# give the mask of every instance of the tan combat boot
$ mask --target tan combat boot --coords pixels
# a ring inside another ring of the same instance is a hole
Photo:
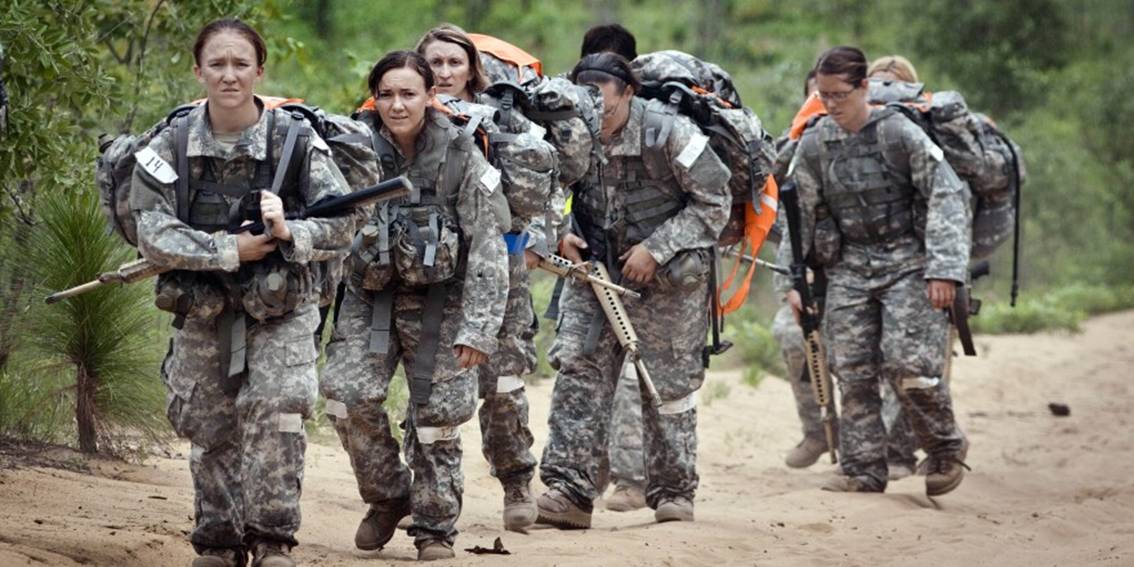
[[[785,464],[791,468],[805,468],[814,464],[827,449],[826,440],[810,437],[804,437],[787,455],[785,459]]]
[[[616,484],[615,488],[611,496],[605,500],[605,506],[607,510],[618,512],[632,511],[646,507],[646,501],[644,491],[637,486],[631,485]]]
[[[670,499],[662,500],[658,505],[655,512],[655,520],[660,523],[674,521],[679,521],[690,522],[694,521],[694,507],[692,501],[683,497],[676,497]]]
[[[289,549],[287,545],[279,542],[258,542],[253,549],[253,556],[252,567],[295,567],[296,563],[289,557]]]
[[[538,516],[538,510],[531,492],[529,479],[516,479],[503,483],[504,495],[503,522],[506,530],[526,533],[526,529],[534,524]]]
[[[969,468],[958,456],[952,455],[931,456],[927,459],[926,492],[929,497],[943,495],[952,491],[962,482],[965,472]]]
[[[883,492],[883,489],[878,488],[875,484],[863,479],[864,478],[850,476],[845,474],[834,474],[825,481],[820,490],[832,492]]]
[[[556,489],[550,489],[538,498],[537,503],[538,514],[537,523],[548,524],[560,529],[587,529],[591,527],[592,511],[581,507],[575,504],[564,494]]]
[[[441,541],[435,540],[430,540],[423,544],[418,551],[418,561],[429,561],[455,558],[455,553],[451,545]]]
[[[371,505],[370,509],[359,525],[355,535],[355,544],[357,548],[369,551],[381,549],[392,537],[400,520],[411,513],[411,507],[409,498],[404,498],[375,505]]]
[[[191,567],[243,567],[246,558],[244,552],[231,549],[204,549],[200,555],[192,561]]]

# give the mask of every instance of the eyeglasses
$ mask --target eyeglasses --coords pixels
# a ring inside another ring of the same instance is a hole
[[[838,102],[843,102],[856,90],[861,87],[856,86],[848,90],[838,91],[819,91],[818,96],[825,101]]]

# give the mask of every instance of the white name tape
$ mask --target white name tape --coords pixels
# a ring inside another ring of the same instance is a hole
[[[174,168],[149,147],[146,147],[135,153],[135,157],[137,165],[141,166],[149,175],[159,182],[165,184],[173,183],[179,178]]]
[[[327,399],[325,405],[325,413],[333,416],[339,419],[346,419],[348,416],[347,406],[342,402],[335,400]]]
[[[302,415],[298,413],[282,413],[278,415],[278,431],[285,433],[299,433],[303,431],[303,422]]]
[[[662,415],[672,415],[686,412],[695,408],[697,403],[697,399],[696,392],[693,392],[688,395],[678,400],[666,402],[657,408],[658,413]]]
[[[501,176],[500,171],[493,167],[489,166],[482,175],[480,179],[481,184],[491,193],[500,184]]]
[[[418,441],[424,445],[429,445],[439,441],[455,440],[459,438],[459,428],[455,426],[434,427],[426,426],[417,428],[417,433]]]
[[[700,134],[696,134],[689,142],[676,158],[677,163],[686,169],[690,169],[697,159],[703,152],[710,138]]]
[[[940,147],[936,145],[932,145],[930,149],[930,154],[934,160],[939,162],[944,160],[944,152]]]

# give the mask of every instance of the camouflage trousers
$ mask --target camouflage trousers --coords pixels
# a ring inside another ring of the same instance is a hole
[[[535,317],[530,293],[529,278],[523,255],[509,255],[509,289],[503,325],[500,332],[497,352],[490,357],[489,362],[479,368],[479,396],[483,401],[478,412],[482,438],[482,452],[489,463],[491,474],[503,483],[515,481],[526,485],[534,475],[536,460],[531,450],[534,438],[529,427],[529,406],[522,377],[535,369],[537,357],[534,341],[535,331]]]
[[[926,281],[922,270],[865,277],[847,270],[831,269],[824,325],[830,367],[841,388],[841,409],[839,442],[842,468],[848,475],[862,478],[878,488],[885,488],[887,480],[887,438],[881,414],[880,380],[890,382],[922,446],[931,455],[957,454],[962,444],[962,436],[955,422],[948,385],[942,378],[947,322],[945,313],[933,309],[926,296]]]
[[[237,392],[229,393],[222,386],[222,376],[228,368],[228,358],[224,353],[216,319],[202,320],[189,317],[172,338],[169,352],[162,366],[162,376],[169,393],[167,414],[175,432],[191,442],[190,469],[194,484],[195,526],[190,539],[198,553],[207,548],[236,548],[253,545],[258,541],[276,541],[291,545],[298,544],[294,536],[300,525],[300,500],[306,443],[303,420],[309,417],[317,397],[316,352],[310,336],[318,321],[317,307],[309,304],[284,317],[264,322],[249,321],[246,337],[246,378]]]
[[[349,456],[363,501],[380,508],[409,497],[414,520],[409,532],[419,547],[435,539],[452,544],[457,534],[455,526],[461,510],[463,494],[462,453],[459,426],[471,418],[476,408],[477,375],[474,369],[460,370],[452,346],[458,331],[461,295],[460,285],[452,285],[447,292],[441,327],[437,332],[437,346],[431,393],[427,405],[408,404],[404,438],[405,464],[399,454],[399,443],[392,434],[390,420],[383,406],[399,361],[410,377],[424,360],[417,357],[426,331],[422,326],[425,297],[423,293],[398,292],[395,296],[387,353],[370,352],[372,293],[363,297],[348,288],[332,336],[320,388],[327,401],[326,410]]]
[[[790,306],[785,304],[777,311],[772,324],[772,332],[780,346],[795,400],[804,437],[825,442],[825,435],[820,417],[820,408],[816,402],[809,380],[806,376],[806,364],[802,330],[792,314]],[[887,433],[887,460],[888,464],[916,465],[914,454],[918,447],[916,437],[909,422],[901,410],[901,404],[889,382],[881,381],[883,425]],[[836,440],[838,433],[835,427]]]
[[[625,299],[628,316],[638,334],[641,353],[664,405],[658,408],[640,398],[644,428],[646,502],[654,508],[663,500],[680,497],[692,500],[699,480],[696,471],[696,391],[704,380],[701,353],[707,331],[708,290],[704,283],[689,292],[663,292],[653,287],[644,291],[642,299]],[[550,488],[559,489],[578,505],[588,509],[598,494],[599,460],[595,458],[595,446],[606,446],[614,396],[625,356],[590,287],[569,280],[562,295],[559,332],[548,356],[558,371],[549,415],[549,436],[540,467],[541,480]],[[596,341],[586,340],[593,321],[602,322]]]
[[[599,472],[596,487],[599,494],[604,493],[608,482],[620,486],[629,486],[645,490],[645,462],[643,442],[642,403],[642,394],[637,371],[631,363],[623,366],[615,389],[608,433],[610,441],[596,445],[596,457],[599,461]]]

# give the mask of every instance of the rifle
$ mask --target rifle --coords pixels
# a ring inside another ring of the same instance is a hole
[[[627,351],[627,355],[634,364],[641,382],[644,387],[651,402],[656,407],[661,406],[662,402],[654,384],[643,361],[638,343],[638,338],[619,295],[609,286],[599,283],[591,283],[592,288],[605,314],[620,345]],[[610,276],[604,265],[599,262],[591,262],[591,276],[596,279],[610,284]]]
[[[809,272],[819,280],[826,281],[821,271],[809,271],[803,252],[801,236],[801,212],[796,185],[792,180],[781,186],[780,199],[785,208],[792,253],[791,276],[793,287],[800,295],[802,308],[798,319],[803,332],[808,377],[820,412],[832,464],[838,463],[834,431],[834,424],[837,414],[832,393],[832,384],[827,365],[826,351],[820,333],[820,326],[822,309],[818,296],[812,293],[812,283],[809,279]]]
[[[975,316],[979,311],[981,304],[980,300],[971,297],[971,288],[972,282],[990,273],[990,263],[985,260],[974,265],[970,270],[969,281],[964,284],[958,284],[953,304],[947,310],[950,321],[961,343],[963,352],[967,356],[977,356],[968,320],[971,316]]]
[[[341,216],[349,213],[356,208],[376,202],[407,196],[413,187],[411,182],[403,176],[398,177],[345,195],[324,199],[300,212],[288,213],[285,218],[292,220]],[[117,270],[103,273],[95,280],[50,295],[44,300],[49,304],[82,294],[102,286],[112,284],[129,284],[151,278],[172,269],[167,267],[156,265],[143,258],[121,265]],[[239,218],[230,223],[229,233],[238,234],[243,232],[262,233],[265,227],[262,220],[241,225]]]
[[[766,268],[774,272],[787,276],[791,275],[790,269],[746,254],[739,253],[735,248],[731,247],[724,251],[725,255],[738,258],[745,262],[754,263],[759,266]]]
[[[588,267],[589,263],[574,264],[570,260],[554,254],[544,256],[537,253],[540,259],[537,267],[546,271],[564,278],[571,278],[584,283],[602,287],[620,295],[638,299],[642,296],[637,292],[616,284],[607,279],[603,279],[593,275],[592,269]]]

